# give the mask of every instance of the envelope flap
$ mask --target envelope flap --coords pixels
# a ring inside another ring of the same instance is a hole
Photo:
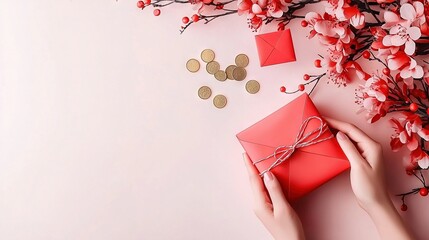
[[[274,47],[276,46],[278,41],[280,40],[282,35],[283,35],[283,31],[279,32],[274,32],[258,35],[257,36],[268,44]]]
[[[287,56],[291,58],[295,58],[295,56],[292,38],[291,35],[290,29],[283,31],[281,36],[279,37],[279,41],[277,41],[275,48],[280,52]]]
[[[269,57],[265,60],[264,64],[267,65],[272,65],[284,62],[289,62],[294,61],[296,60],[294,54],[295,53],[291,54],[287,52],[278,50],[277,48],[274,48]]]
[[[260,61],[261,65],[267,64],[265,62],[267,61],[275,48],[275,42],[273,43],[271,43],[265,40],[264,39],[261,35],[256,35],[255,37],[256,45],[257,43],[258,54]]]
[[[279,36],[278,40],[275,45],[274,49],[272,50],[270,54],[265,60],[263,64],[266,65],[272,65],[277,64],[283,62],[288,62],[295,61],[296,59],[293,45],[290,30],[288,29],[289,30],[282,31],[281,36]]]
[[[302,95],[270,115],[258,122],[241,132],[237,134],[237,138],[241,141],[251,142],[273,148],[284,145],[289,145],[294,142],[303,118],[303,112],[308,110],[302,106],[306,106],[309,99],[308,94],[302,94]],[[313,104],[314,110],[310,111],[314,113],[315,108]]]

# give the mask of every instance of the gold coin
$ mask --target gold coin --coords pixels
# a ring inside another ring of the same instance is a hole
[[[227,102],[227,98],[223,95],[216,95],[213,100],[213,103],[215,107],[220,108],[224,108],[226,106]]]
[[[195,73],[196,72],[200,69],[200,64],[198,60],[194,59],[189,59],[186,64],[186,68],[191,72]]]
[[[199,88],[198,92],[198,96],[202,99],[206,99],[210,98],[211,94],[212,94],[212,90],[207,86],[203,86]]]
[[[235,65],[231,65],[227,67],[225,71],[226,71],[227,77],[227,78],[231,80],[235,80],[233,76],[233,71],[236,67]]]
[[[239,67],[243,67],[243,68],[247,66],[248,66],[249,62],[249,59],[247,55],[243,54],[240,54],[236,56],[235,61],[236,65]]]
[[[247,75],[247,71],[242,67],[236,67],[233,71],[233,78],[238,81],[241,81],[245,79]]]
[[[251,93],[249,94],[254,94],[258,92],[260,90],[260,86],[259,82],[258,82],[255,80],[251,80],[247,82],[245,87],[247,92]]]
[[[208,63],[214,60],[215,58],[215,54],[213,50],[209,49],[206,49],[201,52],[201,58],[204,62]]]
[[[225,72],[226,71],[220,70],[218,71],[214,74],[214,75],[217,80],[221,81],[225,81],[227,78],[227,76]]]
[[[220,70],[220,66],[218,62],[214,61],[209,62],[206,66],[206,69],[209,74],[214,74],[218,71]]]

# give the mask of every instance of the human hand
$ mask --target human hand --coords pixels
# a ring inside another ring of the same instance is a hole
[[[254,166],[246,153],[244,153],[243,156],[249,176],[249,179],[254,196],[254,212],[267,229],[276,240],[301,240],[305,239],[301,222],[298,216],[286,199],[282,191],[282,189],[276,177],[270,172],[265,173],[262,181],[255,166]]]
[[[372,209],[385,204],[391,200],[387,191],[384,173],[383,162],[383,158],[381,145],[372,139],[354,125],[325,117],[325,119],[332,128],[339,130],[336,136],[340,146],[350,162],[351,168],[350,174],[352,189],[357,199],[360,206],[367,211],[371,211]]]
[[[352,189],[360,205],[370,216],[374,222],[382,240],[413,240],[412,235],[406,227],[394,206],[387,191],[384,173],[382,150],[381,145],[372,139],[354,125],[325,117],[325,119],[331,127],[340,130],[337,134],[337,139],[343,151],[349,160],[351,167],[351,181]]]

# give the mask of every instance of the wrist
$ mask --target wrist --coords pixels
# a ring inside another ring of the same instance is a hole
[[[374,221],[378,219],[379,218],[383,218],[387,216],[391,216],[397,214],[397,212],[390,198],[389,198],[378,201],[377,201],[367,207],[365,210],[368,214]]]
[[[365,204],[361,204],[362,207],[371,217],[375,215],[387,212],[394,210],[395,211],[393,203],[387,191],[384,192],[376,196],[373,200],[368,202]]]
[[[387,198],[382,201],[377,201],[366,211],[374,223],[380,235],[381,239],[394,239],[409,240],[413,239],[409,231],[402,220],[392,201],[387,194]]]

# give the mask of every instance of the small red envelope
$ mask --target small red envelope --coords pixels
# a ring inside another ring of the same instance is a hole
[[[307,134],[321,127],[323,121],[315,106],[307,94],[303,94],[277,111],[236,135],[238,139],[252,161],[260,172],[267,170],[275,161],[275,158],[271,156],[279,146],[292,146],[296,141],[297,136],[302,127],[302,123],[309,119],[308,124],[302,133]],[[328,181],[350,167],[349,162],[340,147],[335,137],[333,137],[331,132],[328,127],[319,137],[319,139],[328,139],[309,146],[305,146],[295,149],[291,156],[279,165],[271,169],[279,181],[287,198],[291,201],[295,201]],[[255,164],[255,163],[264,158],[268,159]],[[316,118],[320,120],[313,120]]]
[[[265,34],[257,35],[255,37],[261,67],[271,65],[288,62],[295,61],[296,59],[292,39],[290,29]]]

